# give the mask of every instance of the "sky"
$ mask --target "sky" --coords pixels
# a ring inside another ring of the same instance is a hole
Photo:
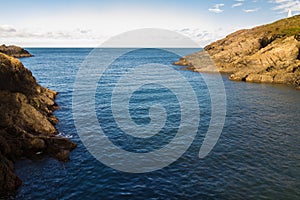
[[[85,0],[25,0],[0,0],[1,5],[0,20],[0,43],[4,43],[8,45],[18,45],[24,47],[96,47],[111,37],[125,32],[143,28],[160,28],[178,32],[191,38],[201,46],[204,46],[233,32],[240,29],[248,28],[272,22],[286,17],[289,9],[292,10],[292,15],[300,14],[300,0],[183,0],[179,1],[175,0]]]

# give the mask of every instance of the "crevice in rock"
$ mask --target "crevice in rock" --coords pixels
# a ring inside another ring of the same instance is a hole
[[[260,45],[260,49],[264,48],[268,46],[270,44],[275,40],[280,37],[280,35],[276,35],[278,34],[274,35],[269,38],[266,36],[265,36],[259,40]]]
[[[298,54],[297,59],[300,60],[300,47],[298,50]]]
[[[247,75],[241,79],[243,82],[246,82],[246,78],[249,76]]]
[[[300,34],[296,35],[293,37],[298,41],[300,41]]]
[[[276,68],[274,66],[270,66],[265,69],[267,70],[265,71],[270,72],[274,69]]]
[[[294,68],[293,69],[293,73],[297,72],[295,71],[300,71],[300,65]],[[300,54],[299,53],[299,55],[300,55]]]

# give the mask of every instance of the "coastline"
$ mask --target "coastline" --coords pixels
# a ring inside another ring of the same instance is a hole
[[[69,160],[69,154],[77,145],[68,139],[60,136],[55,126],[59,121],[52,113],[60,107],[55,103],[55,99],[58,94],[57,92],[41,86],[37,83],[30,70],[24,67],[18,59],[2,53],[0,53],[0,106],[1,110],[0,117],[0,168],[1,172],[0,177],[0,196],[7,197],[14,193],[23,181],[14,173],[14,162],[21,158],[32,159],[47,155],[55,158],[61,161],[65,161]]]
[[[26,198],[39,199],[43,198],[52,199],[70,199],[76,196],[76,198],[96,197],[104,199],[108,196],[115,199],[121,199],[124,191],[131,193],[133,198],[137,194],[142,198],[146,198],[152,195],[158,198],[167,198],[173,194],[183,198],[206,198],[206,195],[215,194],[216,188],[221,188],[221,192],[216,194],[221,198],[231,197],[233,193],[235,198],[244,197],[248,198],[257,197],[264,194],[271,198],[275,196],[285,198],[289,193],[289,198],[296,197],[300,189],[294,186],[297,182],[296,173],[285,173],[287,165],[291,172],[296,172],[299,136],[297,131],[300,127],[296,122],[300,113],[294,111],[299,109],[299,94],[290,87],[283,85],[248,84],[241,82],[231,82],[223,75],[224,85],[227,91],[228,115],[223,133],[217,151],[213,151],[208,160],[202,161],[197,159],[199,148],[202,143],[200,136],[198,142],[186,152],[186,156],[171,166],[150,174],[131,174],[118,172],[99,163],[86,149],[81,143],[73,123],[71,108],[73,83],[76,73],[73,72],[80,68],[81,60],[85,58],[89,50],[82,51],[66,49],[54,51],[45,49],[28,49],[37,57],[21,60],[25,65],[31,68],[42,83],[53,86],[60,93],[56,100],[62,108],[54,114],[60,119],[60,123],[57,127],[62,134],[68,135],[79,144],[76,150],[71,153],[71,161],[67,163],[60,162],[47,156],[41,160],[33,161],[26,159],[16,163],[16,172],[23,179],[24,183],[17,192],[15,199],[22,199]],[[199,91],[199,101],[201,108],[202,128],[210,121],[210,96],[202,95],[206,89],[197,84],[195,90]],[[153,55],[160,55],[163,60],[170,65],[177,56],[165,56],[159,53],[159,50],[152,49],[149,58]],[[189,76],[189,81],[198,80],[201,84],[198,73],[178,71]],[[127,139],[115,138],[132,148]],[[139,62],[141,54],[135,54],[133,62]],[[258,179],[262,181],[258,187],[253,188],[248,185],[256,184]],[[167,98],[163,98],[168,107],[172,101]],[[138,101],[142,108],[147,107],[147,104]],[[229,183],[233,186],[229,191],[225,186]],[[215,74],[203,74],[214,79]],[[204,194],[200,192],[195,193],[195,186],[198,191],[206,191]],[[176,184],[185,181],[185,186]],[[110,123],[105,123],[104,126],[111,127]],[[98,113],[102,115],[101,109],[97,109]],[[236,171],[243,171],[243,176]],[[46,65],[52,60],[54,64]],[[181,67],[174,66],[175,71]],[[152,91],[148,91],[150,95],[154,96]],[[215,186],[216,181],[222,182]],[[45,77],[39,76],[45,72]],[[108,114],[102,117],[112,117]],[[211,184],[216,187],[208,188]],[[101,97],[101,90],[97,99]],[[253,171],[253,164],[257,170]],[[110,132],[116,136],[115,131]],[[224,165],[227,170],[223,172]],[[64,69],[65,73],[59,74]],[[175,191],[175,187],[181,189]],[[38,66],[33,64],[39,62]],[[161,140],[165,139],[163,134]],[[284,166],[282,160],[286,161]],[[214,176],[214,179],[207,179]],[[141,144],[141,149],[145,145]],[[187,178],[186,174],[191,174]],[[192,182],[190,177],[194,177]],[[287,184],[286,180],[290,180]],[[144,185],[141,189],[140,185]]]
[[[240,30],[229,35],[222,39],[212,43],[205,47],[203,51],[198,52],[183,57],[178,61],[172,64],[185,66],[186,68],[195,72],[217,72],[230,74],[229,79],[233,81],[240,81],[260,83],[270,83],[292,85],[299,90],[300,88],[300,14],[293,17],[280,20],[273,23],[244,30]]]

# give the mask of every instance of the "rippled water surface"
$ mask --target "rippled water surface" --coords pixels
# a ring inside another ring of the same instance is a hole
[[[23,181],[23,186],[19,189],[16,199],[169,199],[300,199],[300,93],[289,87],[277,85],[255,84],[228,81],[224,74],[223,78],[227,99],[227,113],[223,131],[214,149],[204,159],[199,159],[198,154],[211,119],[211,105],[210,94],[204,81],[203,77],[218,81],[215,74],[206,74],[200,75],[194,72],[179,70],[180,67],[170,65],[180,57],[173,53],[156,49],[142,49],[129,53],[113,63],[109,70],[113,70],[116,76],[106,76],[99,80],[95,96],[95,107],[98,120],[106,134],[114,144],[129,151],[138,152],[148,152],[161,148],[169,143],[175,135],[181,122],[180,117],[180,108],[177,97],[169,89],[153,84],[145,85],[133,93],[130,103],[132,107],[129,111],[133,121],[138,124],[143,125],[150,123],[149,108],[152,104],[159,103],[166,109],[167,119],[162,131],[150,139],[143,140],[124,134],[118,127],[111,113],[110,100],[114,85],[123,72],[133,66],[153,62],[166,65],[177,71],[188,80],[196,94],[200,111],[200,120],[197,134],[189,149],[176,161],[163,169],[147,173],[139,174],[121,172],[106,166],[93,157],[82,143],[75,128],[72,110],[72,97],[75,78],[81,64],[92,49],[28,49],[35,57],[21,59],[24,65],[31,70],[41,85],[46,86],[59,92],[57,99],[60,109],[54,113],[61,120],[57,127],[60,133],[77,143],[78,147],[71,154],[71,160],[67,162],[59,162],[51,158],[44,158],[40,160],[21,160],[16,163],[16,171]],[[181,49],[182,54],[192,53],[195,49]],[[109,56],[110,51],[119,51],[116,49],[101,49]],[[194,116],[189,116],[192,121]]]

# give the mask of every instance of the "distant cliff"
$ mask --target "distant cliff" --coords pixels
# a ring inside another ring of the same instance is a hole
[[[214,71],[212,66],[208,66],[214,63],[217,68],[217,71],[231,74],[230,77],[231,80],[263,83],[274,83],[291,84],[300,87],[300,15],[280,20],[273,23],[245,30],[241,30],[231,34],[225,38],[217,41],[205,47],[204,51],[183,57],[178,61],[173,64],[187,66],[187,68],[197,72],[209,72]],[[210,58],[213,62],[209,62]]]
[[[20,47],[12,45],[11,46],[7,46],[3,44],[3,45],[0,46],[0,52],[10,56],[12,56],[16,58],[26,57],[30,57],[34,55],[31,54],[26,50]]]
[[[0,141],[0,199],[13,192],[21,185],[22,181],[18,178],[14,172],[14,167],[13,162],[17,159],[22,157],[31,158],[37,158],[44,155],[48,155],[64,161],[69,159],[69,152],[77,146],[74,143],[65,138],[58,136],[58,132],[55,127],[59,120],[51,113],[58,108],[54,100],[58,93],[43,87],[38,84],[30,71],[22,65],[22,63],[17,59],[0,52]]]

